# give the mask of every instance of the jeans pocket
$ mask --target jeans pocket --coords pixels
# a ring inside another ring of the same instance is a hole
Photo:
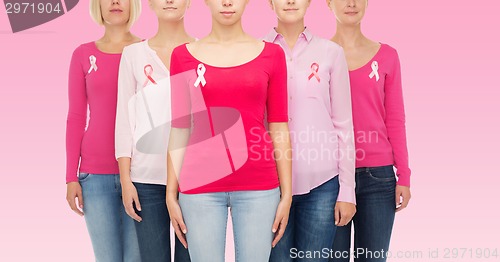
[[[388,166],[384,166],[380,167],[370,168],[367,171],[368,175],[375,180],[383,182],[395,181],[396,179],[394,171],[392,165]]]
[[[88,179],[89,178],[91,174],[87,173],[79,173],[78,178],[79,182],[82,182]]]

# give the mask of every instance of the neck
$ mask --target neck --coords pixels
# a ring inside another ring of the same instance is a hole
[[[337,22],[337,26],[336,33],[332,39],[333,41],[337,43],[344,48],[351,48],[359,46],[363,44],[367,39],[362,33],[360,24],[354,25],[343,25]]]
[[[246,35],[242,27],[241,20],[236,23],[232,25],[227,25],[229,26],[219,24],[213,22],[211,31],[207,37],[209,39],[216,42],[227,43],[236,42],[244,38]]]
[[[184,20],[182,19],[178,21],[172,22],[158,21],[158,30],[155,36],[148,41],[156,44],[154,45],[163,46],[168,44],[166,43],[175,43],[182,42],[191,37],[186,33],[184,25]]]
[[[130,41],[133,37],[133,36],[129,30],[126,25],[122,25],[118,26],[105,24],[105,31],[104,35],[101,39],[101,41],[109,43],[119,43],[126,42]]]
[[[302,19],[301,21],[294,23],[284,23],[280,21],[278,21],[278,26],[275,28],[277,32],[283,36],[288,45],[291,50],[297,41],[300,35],[304,30],[305,29],[304,24],[304,20]]]

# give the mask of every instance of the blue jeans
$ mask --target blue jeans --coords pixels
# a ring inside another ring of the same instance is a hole
[[[82,188],[84,207],[83,206],[84,216],[93,247],[96,262],[117,262],[124,261],[136,262],[140,261],[139,247],[133,219],[128,216],[125,211],[122,203],[120,178],[118,174],[103,175],[83,173],[79,173],[79,182]]]
[[[339,190],[339,186],[338,175],[308,193],[303,195],[294,195],[290,212],[289,220],[283,237],[273,249],[271,253],[270,262],[303,261],[328,261],[328,256],[322,253],[323,248],[329,249],[333,243],[336,227],[334,221],[334,210]],[[305,256],[306,253],[314,254],[316,252],[314,259],[307,259]]]
[[[255,262],[268,261],[274,236],[272,232],[272,227],[280,197],[279,187],[271,190],[226,192],[195,194],[179,194],[179,201],[187,229],[187,239],[190,257],[193,262],[220,262],[225,260],[225,245],[228,214],[228,206],[232,217],[236,262]]]
[[[357,212],[353,218],[354,230],[354,261],[359,262],[369,261],[372,262],[386,262],[386,253],[389,247],[395,215],[395,195],[396,179],[392,164],[389,166],[358,168],[356,170],[356,188]],[[329,261],[337,261],[348,262],[350,256],[351,230],[352,222],[343,227],[338,227],[333,247],[336,254],[341,254]]]
[[[138,183],[134,183],[137,190],[142,211],[136,211],[142,219],[142,222],[135,222],[142,262],[171,262],[170,229],[170,220],[166,203],[166,186],[162,185]],[[188,251],[175,236],[175,262],[190,262]]]

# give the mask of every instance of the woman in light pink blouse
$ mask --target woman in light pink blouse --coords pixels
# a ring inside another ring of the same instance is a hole
[[[117,94],[118,71],[122,51],[125,46],[141,40],[128,30],[139,16],[141,8],[140,0],[90,0],[90,12],[93,19],[100,25],[104,25],[104,35],[100,39],[80,45],[73,53],[70,66],[68,87],[69,105],[66,134],[66,146],[67,166],[66,170],[67,200],[71,209],[80,215],[84,215],[94,252],[96,261],[127,261],[136,262],[140,260],[138,243],[133,221],[125,212],[122,202],[118,164],[114,156],[114,136]],[[89,109],[90,115],[86,114]]]
[[[355,254],[355,261],[386,261],[386,253],[389,247],[395,213],[407,207],[410,197],[410,172],[406,142],[405,119],[399,58],[396,50],[388,45],[373,41],[365,37],[361,30],[361,23],[368,4],[368,0],[328,0],[327,2],[337,19],[337,29],[332,41],[342,46],[346,54],[350,77],[356,149],[356,186],[357,212],[353,219],[354,233],[354,252],[364,250]],[[338,229],[333,247],[337,256],[331,261],[349,261],[351,237],[351,222],[346,226]],[[368,254],[379,254],[373,256]],[[396,174],[393,167],[396,167]]]
[[[271,0],[270,3],[278,18],[278,24],[264,39],[279,45],[285,50],[288,72],[288,88],[289,124],[293,153],[292,167],[293,189],[293,198],[288,225],[282,239],[273,250],[270,261],[301,261],[300,251],[320,251],[331,247],[337,226],[347,225],[356,211],[355,201],[354,166],[355,161],[350,87],[347,65],[342,48],[329,40],[320,38],[312,34],[310,30],[304,26],[304,17],[311,0]],[[327,253],[314,257],[314,261],[328,261]]]

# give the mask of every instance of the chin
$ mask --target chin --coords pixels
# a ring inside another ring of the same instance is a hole
[[[218,23],[225,26],[229,26],[233,25],[237,23],[238,19],[233,18],[231,19],[222,19],[218,20]]]

